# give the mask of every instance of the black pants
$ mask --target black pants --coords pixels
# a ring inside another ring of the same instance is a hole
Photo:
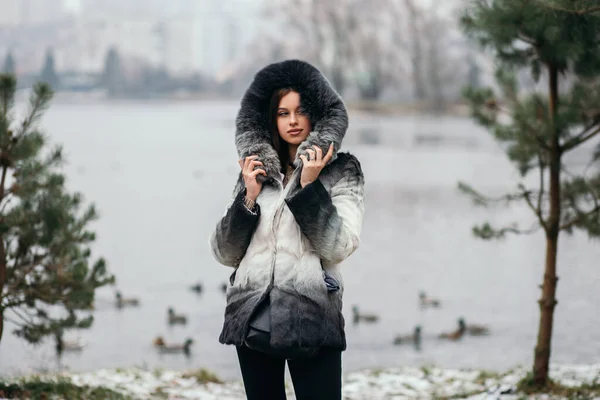
[[[341,400],[342,372],[341,351],[330,349],[322,349],[315,357],[304,360],[288,360],[288,366],[297,400]],[[246,347],[237,347],[237,352],[246,393],[247,400],[285,400],[285,359],[272,357],[263,353],[252,350]]]

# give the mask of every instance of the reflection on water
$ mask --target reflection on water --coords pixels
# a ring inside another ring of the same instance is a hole
[[[347,321],[348,350],[344,354],[344,372],[370,367],[433,364],[442,366],[502,369],[531,362],[539,312],[537,302],[543,269],[543,237],[511,237],[501,242],[481,242],[471,237],[471,225],[486,220],[505,223],[533,220],[527,208],[478,209],[456,191],[456,182],[461,179],[484,191],[497,194],[514,187],[518,176],[487,135],[467,120],[454,118],[353,116],[343,147],[359,157],[366,179],[366,210],[361,246],[342,266],[345,286],[344,311]],[[208,238],[228,200],[239,170],[233,139],[233,124],[237,103],[221,103],[53,105],[43,123],[51,138],[63,143],[70,163],[66,166],[68,185],[95,202],[101,217],[93,226],[99,236],[92,256],[103,255],[117,276],[117,287],[99,290],[96,300],[95,323],[90,330],[76,332],[87,344],[83,352],[63,354],[60,363],[72,370],[136,366],[175,368],[209,368],[225,379],[240,379],[234,348],[217,344],[226,300],[220,286],[227,281],[232,269],[218,265],[208,250]],[[597,334],[597,306],[600,302],[600,276],[597,271],[598,246],[579,236],[561,238],[559,254],[559,280],[552,360],[558,362],[597,362],[600,355],[600,338]],[[26,369],[59,367],[51,341],[34,348],[13,337],[8,325],[0,349],[0,374]],[[457,341],[437,339],[438,334],[455,330],[460,316],[469,324],[489,325],[492,334],[484,337],[467,336]],[[160,353],[151,343],[159,335],[168,343],[183,343],[188,336],[194,340],[190,356]],[[410,334],[418,324],[422,327],[420,351],[409,345],[393,345],[395,336]],[[438,140],[435,144],[415,138],[433,134],[448,137],[474,138],[475,147]],[[141,299],[139,308],[114,308],[115,290]],[[378,322],[352,324],[352,305],[378,316]],[[170,305],[189,318],[186,325],[169,326],[165,312]],[[420,308],[420,290],[442,302],[439,308]],[[188,288],[200,281],[204,289],[199,295]]]

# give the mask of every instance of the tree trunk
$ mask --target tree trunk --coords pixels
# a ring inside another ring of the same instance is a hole
[[[1,342],[4,324],[3,314],[4,310],[1,305],[3,299],[2,294],[5,283],[6,277],[6,260],[4,242],[3,238],[0,235],[0,342]]]
[[[543,385],[547,383],[550,358],[554,308],[557,303],[555,298],[557,279],[556,270],[559,230],[561,211],[560,196],[561,190],[560,186],[561,150],[559,144],[559,139],[555,124],[555,119],[558,103],[558,70],[551,65],[549,69],[550,94],[549,109],[552,128],[552,137],[550,145],[550,158],[549,162],[550,178],[549,186],[550,202],[550,207],[546,233],[546,251],[545,268],[541,299],[539,300],[540,312],[540,319],[537,342],[534,353],[533,380],[536,385]]]
[[[4,321],[3,318],[3,314],[4,310],[1,306],[3,298],[3,290],[6,283],[7,262],[6,255],[6,251],[4,243],[4,238],[0,235],[0,342],[2,337]],[[4,187],[8,168],[5,165],[2,170],[0,181],[0,203],[4,199],[5,191]]]
[[[424,79],[422,47],[421,42],[421,38],[418,26],[418,19],[420,16],[415,6],[411,0],[405,0],[410,14],[410,19],[409,23],[412,45],[412,50],[411,59],[414,90],[414,95],[417,101],[424,100],[426,97],[426,92]]]

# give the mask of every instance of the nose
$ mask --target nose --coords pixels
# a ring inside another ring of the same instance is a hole
[[[291,113],[290,116],[290,125],[294,126],[298,124],[298,120],[296,115],[295,113]]]

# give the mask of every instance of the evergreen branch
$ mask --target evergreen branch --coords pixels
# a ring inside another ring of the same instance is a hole
[[[575,10],[562,7],[548,4],[545,2],[541,1],[537,1],[538,5],[550,9],[557,11],[567,12],[579,15],[583,15],[585,14],[592,13],[600,11],[600,6],[589,7],[589,8],[579,10]]]
[[[522,33],[519,33],[518,38],[519,36],[519,39],[526,43],[536,47],[538,46],[537,42],[533,39],[528,37]]]
[[[581,133],[574,138],[566,142],[562,147],[561,151],[564,152],[568,151],[578,146],[597,135],[600,131],[600,127],[586,134],[586,132],[593,127],[594,127],[598,124],[596,124],[587,128]]]
[[[538,151],[538,163],[540,182],[539,187],[540,185],[537,201],[537,210],[540,210],[540,215],[541,213],[542,201],[545,188],[544,171],[544,164],[542,160],[542,155]],[[544,223],[544,229],[547,230],[547,227]]]
[[[10,309],[14,314],[22,320],[24,325],[28,325],[33,323],[33,321],[28,319],[19,313],[18,308],[15,307]]]
[[[22,327],[23,325],[22,323],[5,315],[4,317],[3,315],[4,320],[8,321],[9,322],[18,327]]]
[[[1,305],[2,308],[4,309],[8,309],[25,304],[25,301],[23,300],[13,300],[11,301],[10,301]]]
[[[463,182],[458,182],[458,189],[465,194],[471,197],[475,205],[486,207],[491,203],[499,203],[504,202],[508,203],[525,199],[525,195],[535,194],[538,192],[532,191],[522,191],[518,193],[511,193],[497,197],[486,196],[480,193],[467,184]],[[540,197],[544,194],[540,192],[538,194]]]
[[[25,271],[21,274],[19,279],[15,280],[15,281],[8,290],[8,292],[12,291],[19,287],[24,281],[29,274],[41,263],[43,259],[49,255],[49,253],[34,256],[30,264]],[[15,264],[15,268],[19,265]]]
[[[577,212],[577,216],[568,222],[565,223],[558,228],[561,230],[568,230],[581,221],[591,215],[595,213],[600,211],[600,197],[596,191],[585,179],[581,179],[581,181],[586,187],[591,194],[593,199],[594,204],[594,208],[586,212],[580,211],[576,206],[574,198],[569,198],[571,203],[571,207]],[[564,172],[574,178],[576,178],[568,169],[564,168]]]
[[[41,114],[47,106],[51,99],[53,94],[50,86],[44,83],[36,85],[31,96],[30,101],[30,110],[29,115],[22,123],[21,127],[20,134],[24,134],[34,122],[39,118]]]
[[[507,233],[511,233],[521,235],[526,235],[534,233],[538,231],[541,226],[537,224],[528,229],[519,229],[516,225],[497,229],[492,228],[490,224],[486,222],[481,226],[477,226],[473,227],[472,231],[474,235],[480,238],[485,240],[496,239],[502,239]]]
[[[600,212],[600,205],[596,205],[594,208],[584,213],[578,212],[578,216],[560,226],[558,230],[568,230],[580,222],[584,219],[596,213]]]
[[[538,196],[538,206],[536,207],[531,200],[530,196],[533,192],[526,190],[523,184],[519,184],[519,188],[522,192],[521,193],[522,197],[526,202],[529,207],[534,213],[537,217],[540,225],[546,232],[548,229],[547,225],[542,213],[540,205],[541,201],[539,200],[542,195],[541,190]]]
[[[14,195],[11,190],[2,198],[2,200],[7,199],[9,199],[3,203],[2,204],[0,207],[0,215],[3,215],[7,206],[9,205],[14,198]],[[9,195],[13,195],[11,196],[9,198]],[[1,203],[1,199],[0,201]]]

